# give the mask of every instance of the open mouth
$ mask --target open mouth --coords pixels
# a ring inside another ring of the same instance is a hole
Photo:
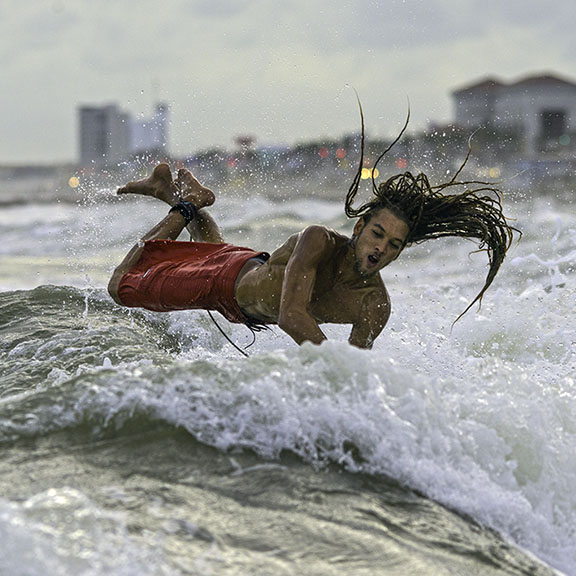
[[[379,259],[377,256],[373,255],[369,255],[368,258],[369,263],[373,265],[377,265],[379,261]]]

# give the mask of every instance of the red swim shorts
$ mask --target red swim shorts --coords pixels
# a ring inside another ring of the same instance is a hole
[[[231,322],[244,323],[248,320],[235,300],[235,281],[243,265],[250,259],[259,257],[265,260],[270,256],[266,253],[227,244],[221,244],[164,240],[152,240],[145,243],[143,252],[137,264],[121,278],[118,289],[118,295],[123,304],[128,307],[140,307],[159,312],[189,309],[201,309],[218,311]]]

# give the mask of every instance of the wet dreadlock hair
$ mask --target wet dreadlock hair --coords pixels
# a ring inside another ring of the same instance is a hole
[[[469,143],[467,156],[450,181],[436,186],[431,186],[426,175],[421,173],[414,176],[410,171],[395,175],[378,184],[375,180],[376,167],[381,160],[400,139],[407,128],[410,116],[409,111],[404,127],[398,136],[377,159],[372,170],[372,180],[373,198],[357,208],[352,207],[360,184],[364,158],[364,116],[360,104],[362,128],[361,153],[359,167],[345,200],[345,212],[348,217],[363,217],[366,221],[379,210],[386,208],[408,225],[409,232],[404,245],[419,243],[432,239],[450,236],[474,239],[478,242],[478,250],[488,252],[489,270],[482,289],[456,320],[460,319],[476,302],[481,303],[483,296],[495,277],[512,242],[514,232],[522,233],[508,224],[502,211],[501,192],[491,184],[481,181],[460,181],[459,177],[471,154],[471,147]],[[456,188],[464,189],[461,193],[445,194],[445,190]]]

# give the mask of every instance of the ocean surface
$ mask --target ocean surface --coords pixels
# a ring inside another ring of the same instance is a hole
[[[154,313],[120,308],[104,290],[110,273],[131,245],[166,213],[166,207],[151,198],[115,198],[112,188],[92,183],[42,196],[2,194],[11,184],[4,181],[0,201],[0,576],[84,575],[462,575],[576,575],[576,385],[575,381],[576,211],[569,194],[533,198],[528,189],[505,196],[506,211],[523,232],[482,304],[452,324],[483,284],[487,260],[469,241],[438,240],[407,249],[400,259],[382,272],[394,305],[391,321],[370,352],[347,346],[348,326],[325,326],[330,342],[299,347],[278,329],[252,337],[248,330],[216,316],[221,328],[250,356],[244,357],[226,341],[205,312]],[[347,233],[353,225],[343,217],[344,182],[341,193],[301,196],[289,191],[243,190],[220,195],[212,211],[229,242],[270,250],[308,223],[321,223]]]

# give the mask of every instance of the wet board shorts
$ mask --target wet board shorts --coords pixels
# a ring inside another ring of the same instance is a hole
[[[152,240],[145,243],[142,255],[136,265],[121,278],[118,289],[118,295],[122,303],[128,307],[139,307],[154,311],[163,312],[190,309],[218,310],[228,321],[236,323],[245,323],[249,320],[240,308],[235,299],[235,284],[237,276],[244,265],[250,259],[257,258],[264,262],[269,258],[269,254],[227,244],[221,244],[164,240]]]

